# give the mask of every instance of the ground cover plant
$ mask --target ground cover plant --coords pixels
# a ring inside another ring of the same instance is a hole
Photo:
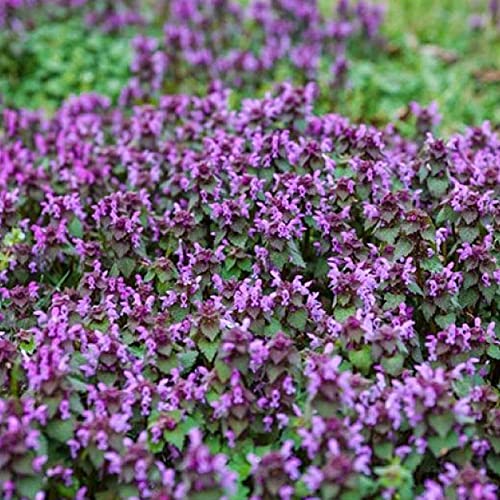
[[[291,2],[264,1],[172,2],[142,1],[9,0],[0,6],[0,33],[0,93],[7,105],[33,109],[42,107],[52,113],[68,95],[91,91],[102,93],[117,101],[124,86],[131,80],[131,88],[138,90],[133,78],[144,70],[143,79],[149,81],[148,72],[156,72],[151,81],[157,96],[163,93],[204,94],[211,75],[231,83],[233,106],[246,97],[261,97],[272,88],[273,82],[285,80],[304,85],[312,76],[320,83],[321,94],[317,102],[320,112],[336,111],[361,123],[383,124],[402,120],[408,102],[417,101],[427,105],[436,100],[442,113],[442,130],[446,135],[463,129],[465,125],[489,120],[498,125],[500,116],[497,104],[500,90],[500,39],[498,25],[498,7],[495,0],[391,0],[387,2],[349,1]],[[149,51],[154,56],[149,66],[131,65],[134,53],[142,64]],[[148,43],[131,43],[136,36],[147,36]]]
[[[31,36],[51,23],[77,29],[76,16],[87,20],[100,44],[131,43],[130,74],[120,82],[120,91],[109,96],[88,92],[61,102],[55,93],[47,102],[51,112],[15,107],[7,94],[0,119],[0,493],[6,499],[332,499],[497,499],[500,476],[500,347],[499,343],[500,269],[500,141],[493,122],[472,123],[460,133],[437,133],[445,112],[434,104],[391,101],[402,113],[396,125],[370,115],[364,124],[351,107],[353,121],[335,111],[348,103],[328,98],[326,88],[353,96],[359,91],[354,79],[363,50],[386,50],[380,6],[339,1],[333,22],[311,2],[258,2],[247,8],[261,14],[263,38],[247,51],[263,63],[277,49],[267,68],[247,66],[234,56],[230,33],[222,28],[238,26],[242,3],[171,1],[171,14],[158,12],[171,46],[153,30],[154,1],[142,16],[132,3],[58,2],[57,16],[44,10],[46,2],[5,2],[0,17],[8,37]],[[495,2],[472,22],[488,38],[498,8]],[[352,66],[344,80],[324,61],[333,54]],[[285,13],[300,6],[303,17],[289,19]],[[276,48],[276,29],[289,44]],[[296,82],[280,81],[282,72]],[[317,54],[318,67],[307,67]]]

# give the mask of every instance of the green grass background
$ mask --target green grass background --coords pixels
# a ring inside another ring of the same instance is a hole
[[[498,126],[500,122],[500,76],[496,81],[484,82],[484,75],[500,71],[500,33],[491,26],[477,32],[470,29],[469,18],[475,11],[472,0],[390,0],[383,31],[394,51],[372,53],[369,57],[355,56],[350,74],[353,81],[353,90],[346,95],[342,103],[342,111],[356,119],[395,119],[400,111],[409,101],[414,100],[427,104],[434,100],[438,102],[443,118],[442,131],[445,133],[463,128],[463,124],[476,124],[488,119]],[[448,58],[455,58],[456,62],[447,62]]]
[[[352,42],[349,48],[351,86],[346,90],[334,93],[324,83],[320,111],[335,111],[346,115],[354,120],[382,124],[399,119],[409,101],[416,100],[425,105],[434,100],[438,102],[443,118],[441,132],[447,134],[488,119],[497,127],[500,123],[500,32],[491,26],[478,31],[470,30],[469,20],[475,9],[471,0],[388,0],[383,33],[387,41],[386,50]],[[105,94],[115,99],[128,79],[131,57],[130,40],[134,33],[133,29],[114,35],[88,29],[80,18],[41,22],[36,29],[20,39],[12,39],[6,32],[0,33],[0,90],[5,104],[52,111],[70,94],[93,91]],[[199,91],[198,82],[186,81],[181,88],[168,91]],[[324,13],[331,12],[335,3],[331,0],[320,0]],[[295,79],[286,65],[279,71],[279,77]],[[263,82],[260,94],[269,87],[272,82]],[[151,32],[161,34],[161,27],[157,26]],[[237,101],[244,95],[237,95],[233,98]],[[482,0],[484,13],[487,1]]]

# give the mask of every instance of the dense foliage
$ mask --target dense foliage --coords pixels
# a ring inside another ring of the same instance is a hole
[[[442,118],[435,104],[408,103],[403,111],[404,123],[380,125],[354,123],[344,116],[324,111],[329,92],[348,88],[349,43],[379,51],[388,46],[379,31],[383,10],[366,2],[338,2],[335,19],[322,16],[315,4],[297,0],[257,1],[244,8],[224,0],[173,0],[166,15],[151,1],[149,14],[165,20],[163,39],[153,32],[134,37],[130,79],[124,88],[125,48],[134,29],[151,27],[154,18],[137,14],[138,2],[10,0],[0,4],[0,22],[7,45],[30,39],[30,57],[43,61],[42,40],[54,40],[48,25],[64,26],[63,37],[94,27],[95,59],[73,58],[73,49],[42,78],[47,84],[75,77],[70,64],[91,80],[67,83],[116,93],[116,101],[94,92],[67,99],[50,114],[7,105],[0,111],[0,497],[8,500],[97,499],[294,499],[495,500],[500,479],[500,200],[500,139],[489,121],[444,139],[435,131]],[[107,67],[101,48],[121,40],[116,67]],[[100,89],[97,75],[101,70],[122,83]],[[24,61],[19,59],[19,80],[44,102],[44,93],[22,78]],[[196,93],[177,93],[187,81],[196,83]],[[52,103],[69,93],[56,83]],[[498,3],[490,2],[490,20],[497,21]],[[298,85],[277,82],[290,73]],[[75,12],[88,23],[78,25]]]
[[[429,134],[433,112],[413,105],[418,124],[416,141],[403,140],[395,130],[356,126],[337,115],[312,116],[315,87],[293,88],[284,84],[263,100],[245,100],[237,113],[227,110],[228,92],[215,85],[207,97],[164,96],[158,106],[138,106],[129,111],[114,108],[103,98],[90,95],[68,101],[50,121],[26,111],[5,110],[3,117],[1,192],[2,269],[1,460],[4,495],[15,493],[32,498],[41,489],[55,497],[92,497],[217,498],[223,493],[266,498],[304,496],[357,498],[365,496],[444,498],[452,488],[460,498],[494,498],[500,457],[498,390],[500,354],[492,321],[498,315],[500,271],[498,266],[500,141],[485,124],[445,143]]]

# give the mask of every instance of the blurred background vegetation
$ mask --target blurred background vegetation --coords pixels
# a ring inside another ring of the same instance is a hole
[[[116,98],[129,76],[129,66],[132,55],[130,44],[131,34],[123,33],[118,36],[104,33],[98,29],[90,30],[79,18],[68,20],[54,20],[44,23],[20,37],[14,36],[6,32],[0,33],[0,92],[3,96],[6,104],[28,108],[43,108],[51,112],[69,95],[92,91]]]
[[[500,122],[500,32],[489,24],[475,28],[482,20],[476,16],[479,0],[386,0],[387,11],[383,31],[386,41],[383,48],[352,42],[349,48],[350,67],[348,88],[338,91],[331,90],[319,79],[324,91],[319,111],[332,111],[344,114],[354,120],[382,124],[401,119],[410,100],[426,105],[436,100],[443,118],[441,132],[447,134],[487,119],[498,127]],[[0,91],[6,105],[31,108],[42,108],[52,112],[68,95],[91,91],[105,94],[115,99],[130,76],[129,68],[132,57],[131,40],[138,28],[131,28],[114,35],[87,27],[82,19],[67,19],[55,16],[17,38],[6,32],[0,32]],[[183,82],[183,87],[169,91],[200,91],[198,82]],[[337,2],[333,0],[320,0],[324,13],[329,14]],[[162,36],[161,22],[148,28],[148,34]],[[280,68],[279,77],[294,80],[294,76],[288,68]],[[269,88],[270,82],[263,82],[261,93]],[[243,95],[237,95],[232,98],[237,102]]]
[[[473,0],[389,0],[383,31],[388,41],[388,51],[375,51],[371,54],[358,54],[353,47],[351,73],[352,89],[343,96],[340,110],[357,120],[366,119],[384,122],[396,119],[405,105],[413,99],[427,106],[433,100],[438,103],[443,119],[441,131],[446,133],[463,128],[463,124],[476,124],[488,119],[497,127],[500,123],[500,32],[489,24],[474,30],[471,24],[482,20],[474,17],[478,11]]]

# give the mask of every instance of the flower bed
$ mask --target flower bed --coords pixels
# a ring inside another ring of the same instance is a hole
[[[354,124],[336,114],[313,115],[316,86],[280,85],[262,100],[246,99],[236,112],[228,106],[229,92],[215,83],[206,97],[163,95],[157,104],[118,109],[100,95],[86,95],[68,100],[51,119],[23,110],[3,110],[0,147],[0,307],[0,481],[3,498],[177,498],[425,498],[494,499],[500,470],[499,348],[493,321],[498,318],[500,271],[498,266],[500,142],[487,123],[444,141],[430,134],[435,111],[412,105],[418,125],[414,140],[404,139],[392,125],[382,129]]]

